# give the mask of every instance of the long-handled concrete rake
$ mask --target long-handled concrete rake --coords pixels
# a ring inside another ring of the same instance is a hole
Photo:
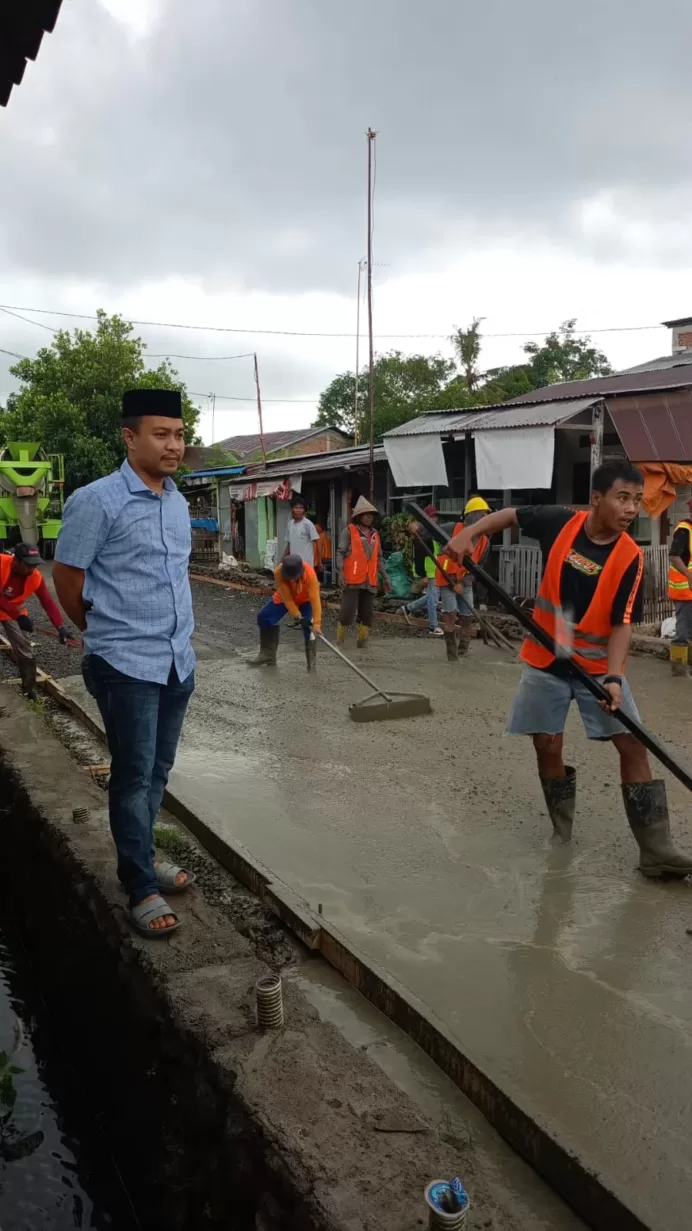
[[[432,713],[430,698],[423,694],[385,693],[357,666],[336,646],[320,633],[314,633],[323,643],[373,689],[373,693],[362,701],[349,706],[349,716],[353,721],[360,722],[391,720],[423,715]]]
[[[464,567],[485,586],[537,641],[552,653],[566,661],[570,670],[597,700],[612,704],[611,696],[599,681],[583,669],[569,654],[569,650],[559,645],[514,599],[509,596],[499,584],[467,556],[464,560]],[[655,735],[623,710],[615,709],[612,715],[651,752],[682,784],[692,791],[692,776],[672,755]],[[415,519],[440,541],[449,542],[450,538],[439,525],[431,520],[415,502],[409,502],[408,507]]]

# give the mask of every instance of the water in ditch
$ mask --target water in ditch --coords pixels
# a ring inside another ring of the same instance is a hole
[[[19,936],[0,931],[0,1231],[58,1231],[115,1228],[119,1231],[138,1231],[138,1220],[98,1124],[97,1094],[84,1075],[73,1070],[61,1044],[59,1005],[45,1003]]]

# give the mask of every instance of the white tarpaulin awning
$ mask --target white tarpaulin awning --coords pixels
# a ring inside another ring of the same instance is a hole
[[[383,442],[386,455],[396,486],[404,488],[419,486],[423,487],[448,486],[448,480],[440,435],[419,435],[414,437],[385,437]]]
[[[477,479],[479,489],[500,490],[544,488],[551,488],[553,475],[555,430],[553,425],[520,429],[497,429],[474,432]]]

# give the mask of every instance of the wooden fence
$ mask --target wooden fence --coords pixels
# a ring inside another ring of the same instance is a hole
[[[517,545],[510,547],[501,547],[499,553],[499,580],[504,589],[518,601],[534,600],[537,594],[542,570],[542,553],[538,546]],[[673,606],[667,595],[669,550],[666,545],[645,547],[644,592],[644,623],[659,622],[673,614]]]

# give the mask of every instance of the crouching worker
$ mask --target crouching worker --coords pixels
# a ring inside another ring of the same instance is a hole
[[[37,546],[22,542],[15,547],[14,554],[0,553],[0,619],[2,629],[10,644],[12,656],[18,667],[24,694],[33,700],[36,695],[37,664],[29,636],[33,630],[33,623],[25,606],[26,601],[33,594],[41,603],[49,619],[57,631],[61,644],[66,644],[68,637],[59,608],[52,598],[37,566],[42,562]]]
[[[287,613],[300,620],[304,632],[307,667],[309,673],[316,664],[316,641],[311,635],[312,629],[321,634],[321,604],[319,583],[314,568],[295,553],[284,557],[281,563],[274,571],[278,589],[258,614],[257,621],[259,627],[260,647],[258,657],[250,661],[250,666],[276,665],[281,621]]]

